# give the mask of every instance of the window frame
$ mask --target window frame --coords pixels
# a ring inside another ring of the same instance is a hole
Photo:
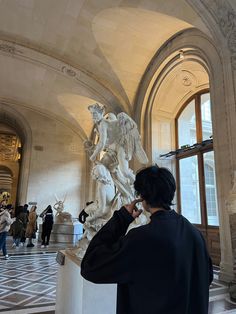
[[[206,189],[204,171],[204,153],[214,151],[213,147],[213,143],[207,143],[206,145],[197,147],[192,149],[186,150],[179,152],[176,156],[176,166],[177,196],[177,210],[181,215],[181,201],[180,178],[180,170],[179,161],[182,159],[194,156],[197,156],[198,164],[199,187],[200,199],[201,224],[193,224],[198,227],[202,227],[206,228],[210,227],[214,229],[215,228],[219,228],[219,226],[208,225],[207,210],[206,193]],[[181,114],[191,101],[195,99],[195,105],[196,127],[196,135],[197,143],[201,143],[203,140],[202,127],[201,104],[201,95],[205,94],[210,93],[209,89],[203,89],[190,97],[183,105],[178,112],[175,118],[175,131],[176,149],[179,149],[178,132],[178,120]]]

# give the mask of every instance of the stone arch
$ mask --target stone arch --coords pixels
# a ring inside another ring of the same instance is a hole
[[[19,177],[18,186],[17,196],[17,200],[19,204],[25,204],[27,196],[28,183],[30,168],[30,164],[32,145],[32,134],[31,129],[27,121],[20,113],[20,112],[12,108],[7,104],[2,101],[0,104],[0,122],[8,125],[14,129],[17,133],[21,139],[23,148],[22,153],[22,157]]]
[[[0,172],[1,170],[4,171],[9,172],[10,175],[14,175],[13,174],[12,170],[8,167],[4,165],[0,165]]]
[[[191,29],[178,33],[160,48],[150,63],[140,83],[136,98],[136,102],[135,119],[139,125],[146,150],[151,161],[152,149],[152,141],[151,137],[152,123],[151,119],[152,115],[152,107],[156,92],[165,72],[170,67],[174,65],[179,55],[179,51],[182,49],[187,51],[188,55],[205,68],[209,76],[210,88],[212,105],[212,111],[214,142],[216,173],[220,222],[221,262],[222,277],[226,280],[232,279],[233,260],[232,255],[232,248],[228,223],[228,214],[225,210],[225,201],[228,196],[228,192],[231,188],[232,179],[231,175],[232,171],[235,167],[235,162],[233,157],[235,154],[235,148],[234,137],[232,134],[235,102],[234,96],[233,73],[230,69],[228,56],[223,56],[219,48],[210,38],[197,29]],[[222,142],[222,134],[224,134],[224,139]]]
[[[226,84],[224,78],[223,60],[213,42],[205,35],[201,32],[195,29],[191,29],[182,32],[173,37],[170,41],[161,47],[157,52],[146,71],[140,83],[136,98],[135,120],[138,124],[144,140],[144,145],[150,158],[151,154],[152,146],[150,141],[151,137],[151,118],[153,102],[156,92],[166,70],[175,64],[179,54],[179,50],[188,48],[186,53],[197,62],[201,63],[208,73],[209,75],[212,101],[214,105],[213,112],[213,119],[220,116],[222,113],[222,104],[226,104],[231,100],[227,97],[233,89],[232,84]],[[227,124],[227,120],[224,112],[223,117],[226,119],[221,121],[221,127],[224,128],[224,132],[227,136],[228,141],[230,141],[228,125]],[[217,128],[214,129],[215,139],[215,145],[220,145],[218,141],[220,137]],[[232,147],[230,142],[228,147]],[[222,72],[222,76],[218,74]],[[233,154],[230,151],[230,156]],[[232,158],[230,158],[231,162],[232,164]]]

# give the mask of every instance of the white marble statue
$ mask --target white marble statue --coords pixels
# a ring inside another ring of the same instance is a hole
[[[95,201],[86,207],[84,210],[88,215],[85,222],[83,226],[84,230],[84,233],[80,241],[78,242],[76,250],[73,250],[73,254],[80,258],[82,258],[85,252],[90,241],[93,237],[100,229],[111,217],[115,209],[117,209],[121,204],[117,193],[115,193],[115,187],[112,179],[110,174],[108,170],[104,165],[100,163],[96,163],[93,168],[91,174],[93,179],[96,180],[96,192]]]
[[[64,205],[66,197],[67,196],[65,196],[63,201],[58,199],[55,195],[56,201],[56,202],[53,206],[53,207],[56,211],[55,219],[55,223],[60,224],[62,223],[71,224],[73,223],[72,219],[72,215],[68,212],[64,211]]]
[[[95,201],[84,209],[88,216],[84,225],[84,233],[82,238],[77,245],[79,249],[73,250],[73,254],[82,259],[89,242],[96,233],[108,220],[112,215],[114,210],[118,209],[123,205],[132,201],[135,197],[133,185],[135,176],[129,165],[129,161],[135,156],[141,164],[145,164],[149,161],[142,147],[139,133],[135,122],[124,112],[118,114],[110,113],[105,116],[105,107],[97,103],[87,107],[91,113],[94,123],[94,130],[97,136],[97,141],[96,145],[89,141],[84,142],[85,149],[89,155],[91,160],[94,164],[92,170],[92,177],[96,182],[96,196]],[[133,226],[143,224],[147,222],[147,218],[143,213],[133,224]]]
[[[88,108],[92,115],[95,126],[95,131],[98,135],[98,141],[91,151],[90,160],[94,162],[98,158],[101,163],[105,165],[110,172],[115,185],[126,203],[132,200],[134,195],[131,186],[133,184],[135,176],[129,165],[129,161],[134,157],[136,157],[140,163],[145,164],[148,162],[147,156],[142,147],[141,140],[136,124],[126,113],[122,112],[116,115],[112,113],[108,113],[107,118],[104,117],[105,111],[104,106],[97,104],[90,105]]]

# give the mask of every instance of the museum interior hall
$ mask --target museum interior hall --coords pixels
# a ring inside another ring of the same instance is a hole
[[[214,280],[210,287],[209,314],[236,313],[236,0],[0,0],[0,206],[10,212],[12,223],[6,237],[6,252],[0,252],[0,313],[116,314],[116,285],[91,284],[80,276],[80,264],[89,242],[116,210],[136,197],[133,186],[136,171],[149,165],[169,168],[177,181],[173,209],[188,219],[203,235],[214,266]],[[149,223],[149,216],[142,213],[132,228]],[[52,219],[50,243],[44,228],[46,216]],[[16,235],[19,220],[21,236]],[[32,219],[34,228],[30,230]]]

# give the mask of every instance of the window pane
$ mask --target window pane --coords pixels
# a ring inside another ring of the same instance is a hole
[[[210,94],[208,93],[206,94],[201,95],[201,108],[202,126],[202,132],[203,140],[209,139],[212,134],[212,124],[211,109]]]
[[[211,152],[205,153],[204,156],[204,163],[205,181],[206,197],[207,213],[208,221],[208,225],[219,226],[218,210],[217,201],[216,191],[215,170],[214,157],[214,153],[212,150]]]
[[[180,180],[181,202],[181,206],[182,214],[192,223],[201,224],[200,202],[199,191],[198,163],[197,156],[186,158],[180,160]]]
[[[179,148],[184,145],[191,145],[197,142],[196,137],[196,126],[195,105],[195,100],[192,100],[183,111],[179,117],[178,120],[178,138]]]

